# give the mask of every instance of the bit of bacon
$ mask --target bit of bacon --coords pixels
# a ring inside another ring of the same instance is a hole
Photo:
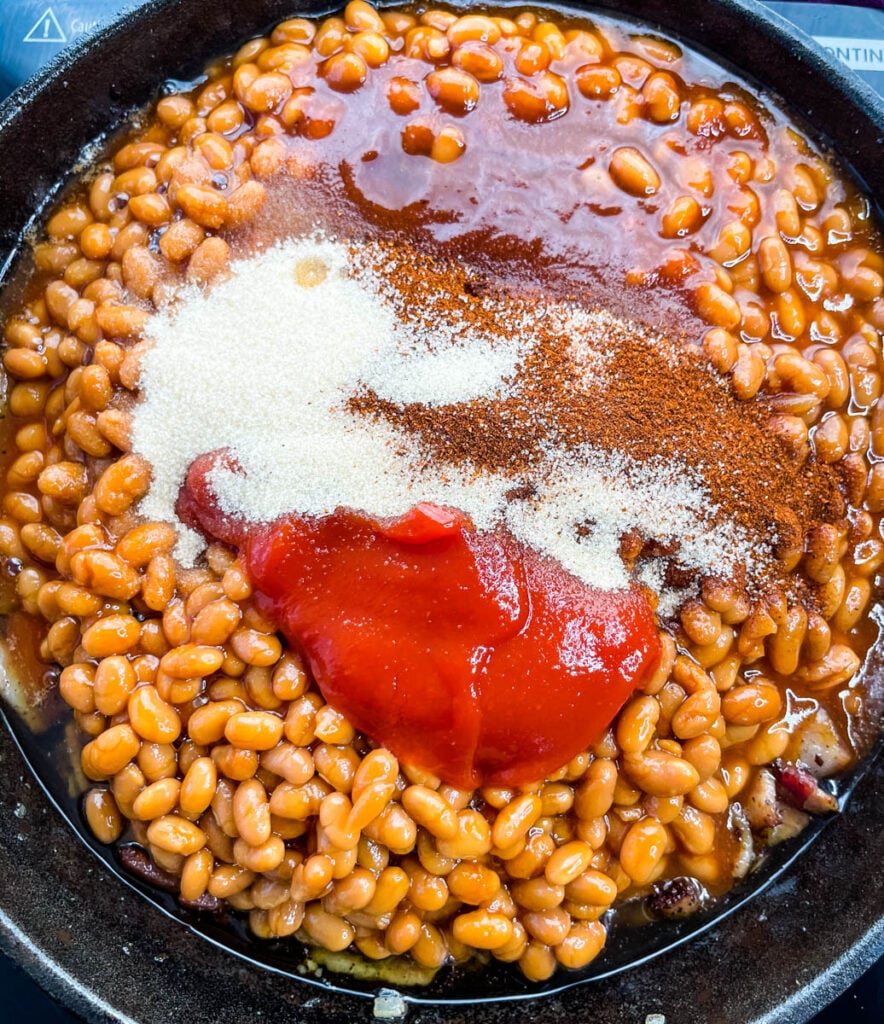
[[[179,888],[179,881],[174,875],[161,869],[153,860],[147,850],[137,844],[131,843],[119,847],[116,852],[119,861],[125,870],[151,885],[168,892],[176,892]]]
[[[833,813],[839,809],[836,798],[820,786],[818,781],[806,765],[799,761],[793,762],[778,760],[771,767],[777,782],[777,789],[780,796],[784,801],[800,810],[815,814]]]
[[[696,878],[685,876],[680,876],[654,884],[651,894],[647,898],[647,908],[653,915],[671,919],[677,919],[687,917],[699,911],[708,902],[709,896],[707,891]]]
[[[734,834],[738,842],[738,851],[733,863],[732,874],[735,879],[743,879],[748,873],[756,858],[755,843],[750,825],[744,810],[740,803],[733,803],[729,809],[728,818],[728,825]]]
[[[758,772],[754,781],[743,797],[742,801],[747,819],[752,829],[758,832],[773,828],[781,822],[782,815],[777,804],[777,796],[775,780],[770,771],[763,769]]]

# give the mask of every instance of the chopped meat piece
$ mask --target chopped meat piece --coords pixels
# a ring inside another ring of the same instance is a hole
[[[647,899],[648,910],[656,916],[667,918],[682,918],[692,915],[702,908],[708,899],[708,892],[696,878],[685,876],[681,876],[656,883]]]
[[[770,771],[762,769],[758,774],[743,800],[743,807],[748,821],[753,830],[761,831],[767,828],[772,828],[779,824],[782,819],[781,811],[777,803],[776,781]]]
[[[797,809],[816,814],[832,813],[838,810],[837,800],[832,794],[823,789],[808,767],[800,761],[794,763],[778,759],[771,767],[777,782],[777,790],[782,799]]]

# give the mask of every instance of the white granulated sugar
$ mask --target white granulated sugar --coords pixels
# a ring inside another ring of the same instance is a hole
[[[290,241],[231,266],[231,276],[207,293],[195,287],[181,290],[174,304],[152,316],[145,335],[153,344],[142,359],[141,400],[134,413],[133,447],[153,464],[153,483],[140,508],[144,516],[176,522],[182,532],[176,555],[191,564],[206,544],[176,521],[175,504],[188,467],[198,455],[226,448],[237,458],[241,474],[216,465],[210,480],[223,511],[266,523],[290,512],[321,516],[343,506],[379,516],[401,515],[421,500],[463,509],[481,530],[506,525],[520,541],[558,560],[563,567],[588,584],[607,589],[624,587],[629,580],[618,550],[621,534],[638,525],[644,536],[680,537],[679,563],[727,569],[749,556],[750,544],[732,524],[715,525],[709,496],[698,477],[675,463],[639,464],[624,455],[588,449],[566,456],[552,451],[537,471],[536,493],[531,499],[509,502],[513,478],[470,466],[434,465],[427,469],[416,439],[380,420],[351,412],[347,401],[369,389],[395,402],[439,405],[504,394],[531,342],[531,331],[541,319],[558,316],[561,329],[591,338],[608,324],[603,314],[574,314],[572,310],[541,305],[502,324],[500,337],[475,336],[461,322],[429,328],[397,318],[374,274],[354,267],[347,247],[328,240]],[[584,342],[587,373],[604,367],[605,359]],[[296,274],[297,267],[324,268],[326,273]]]
[[[604,378],[604,374],[612,369],[611,364],[610,353],[593,348],[592,340],[611,332],[622,326],[622,322],[617,322],[611,314],[601,310],[578,310],[569,312],[562,329],[571,336],[570,353],[573,365],[578,371],[582,382],[587,386]]]
[[[507,524],[522,541],[555,557],[575,575],[606,590],[625,586],[629,579],[619,553],[620,537],[629,530],[639,525],[644,538],[679,538],[678,560],[686,565],[731,570],[737,558],[745,560],[752,549],[748,539],[732,522],[712,523],[715,510],[703,485],[687,468],[664,460],[656,464],[636,464],[624,454],[587,449],[559,461],[551,455],[552,470],[538,487],[536,497],[507,509]]]
[[[467,344],[452,342],[432,348],[397,352],[392,356],[388,352],[374,364],[367,367],[360,376],[360,380],[381,398],[401,403],[417,403],[433,406],[463,403],[478,397],[503,394],[507,380],[515,374],[524,353],[520,342],[516,337],[508,340],[486,339],[480,346],[475,343],[477,339],[470,338]]]
[[[232,266],[231,277],[208,294],[196,288],[181,292],[174,306],[152,317],[145,334],[154,343],[143,359],[141,381],[143,400],[135,409],[132,447],[152,462],[153,486],[140,507],[145,516],[175,521],[174,506],[189,464],[200,454],[229,447],[243,469],[242,476],[217,467],[212,481],[223,509],[259,521],[270,521],[291,510],[322,516],[341,506],[367,510],[377,515],[398,515],[423,498],[466,508],[465,489],[478,521],[488,522],[505,489],[501,480],[482,501],[483,487],[468,485],[465,472],[450,474],[451,480],[416,481],[409,461],[396,454],[408,443],[390,428],[346,412],[346,401],[366,385],[363,374],[377,382],[379,366],[385,366],[385,384],[395,379],[397,367],[404,364],[405,392],[427,386],[426,362],[438,361],[437,394],[461,397],[469,382],[464,372],[472,367],[480,383],[476,395],[515,366],[512,346],[490,348],[483,338],[476,347],[462,340],[458,348],[420,357],[418,371],[410,374],[403,349],[418,352],[419,338],[402,340],[403,329],[366,280],[348,276],[347,249],[328,241],[290,242]],[[295,280],[295,268],[302,262],[323,264],[329,271],[322,282],[305,288]],[[183,529],[177,557],[189,563],[204,545],[202,539]],[[483,364],[481,350],[491,353]]]

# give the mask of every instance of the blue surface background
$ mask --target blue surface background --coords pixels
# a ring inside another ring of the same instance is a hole
[[[119,0],[0,0],[0,100],[40,68],[39,67],[73,40],[111,20],[117,11],[135,4]],[[836,55],[884,96],[884,0],[868,0],[861,6],[805,0],[801,2],[771,2],[767,5],[812,36],[851,41],[831,47]],[[41,1024],[70,1024],[79,1019],[52,1001],[10,960],[0,955],[0,994],[3,1000],[0,1020],[14,1024],[28,1020]],[[814,1019],[813,1024],[880,1024],[884,1019],[884,959]]]

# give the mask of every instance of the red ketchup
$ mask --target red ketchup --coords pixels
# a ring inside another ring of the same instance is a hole
[[[553,561],[525,547],[505,532],[477,532],[463,512],[424,503],[399,518],[382,519],[343,509],[324,517],[288,515],[270,524],[252,525],[222,513],[206,475],[223,453],[200,457],[191,467],[178,504],[182,519],[207,535],[240,548],[260,609],[304,656],[325,699],[359,729],[402,759],[465,789],[481,785],[516,786],[545,777],[599,738],[635,687],[640,687],[659,662],[660,648],[651,607],[638,588],[604,592],[586,586]]]

